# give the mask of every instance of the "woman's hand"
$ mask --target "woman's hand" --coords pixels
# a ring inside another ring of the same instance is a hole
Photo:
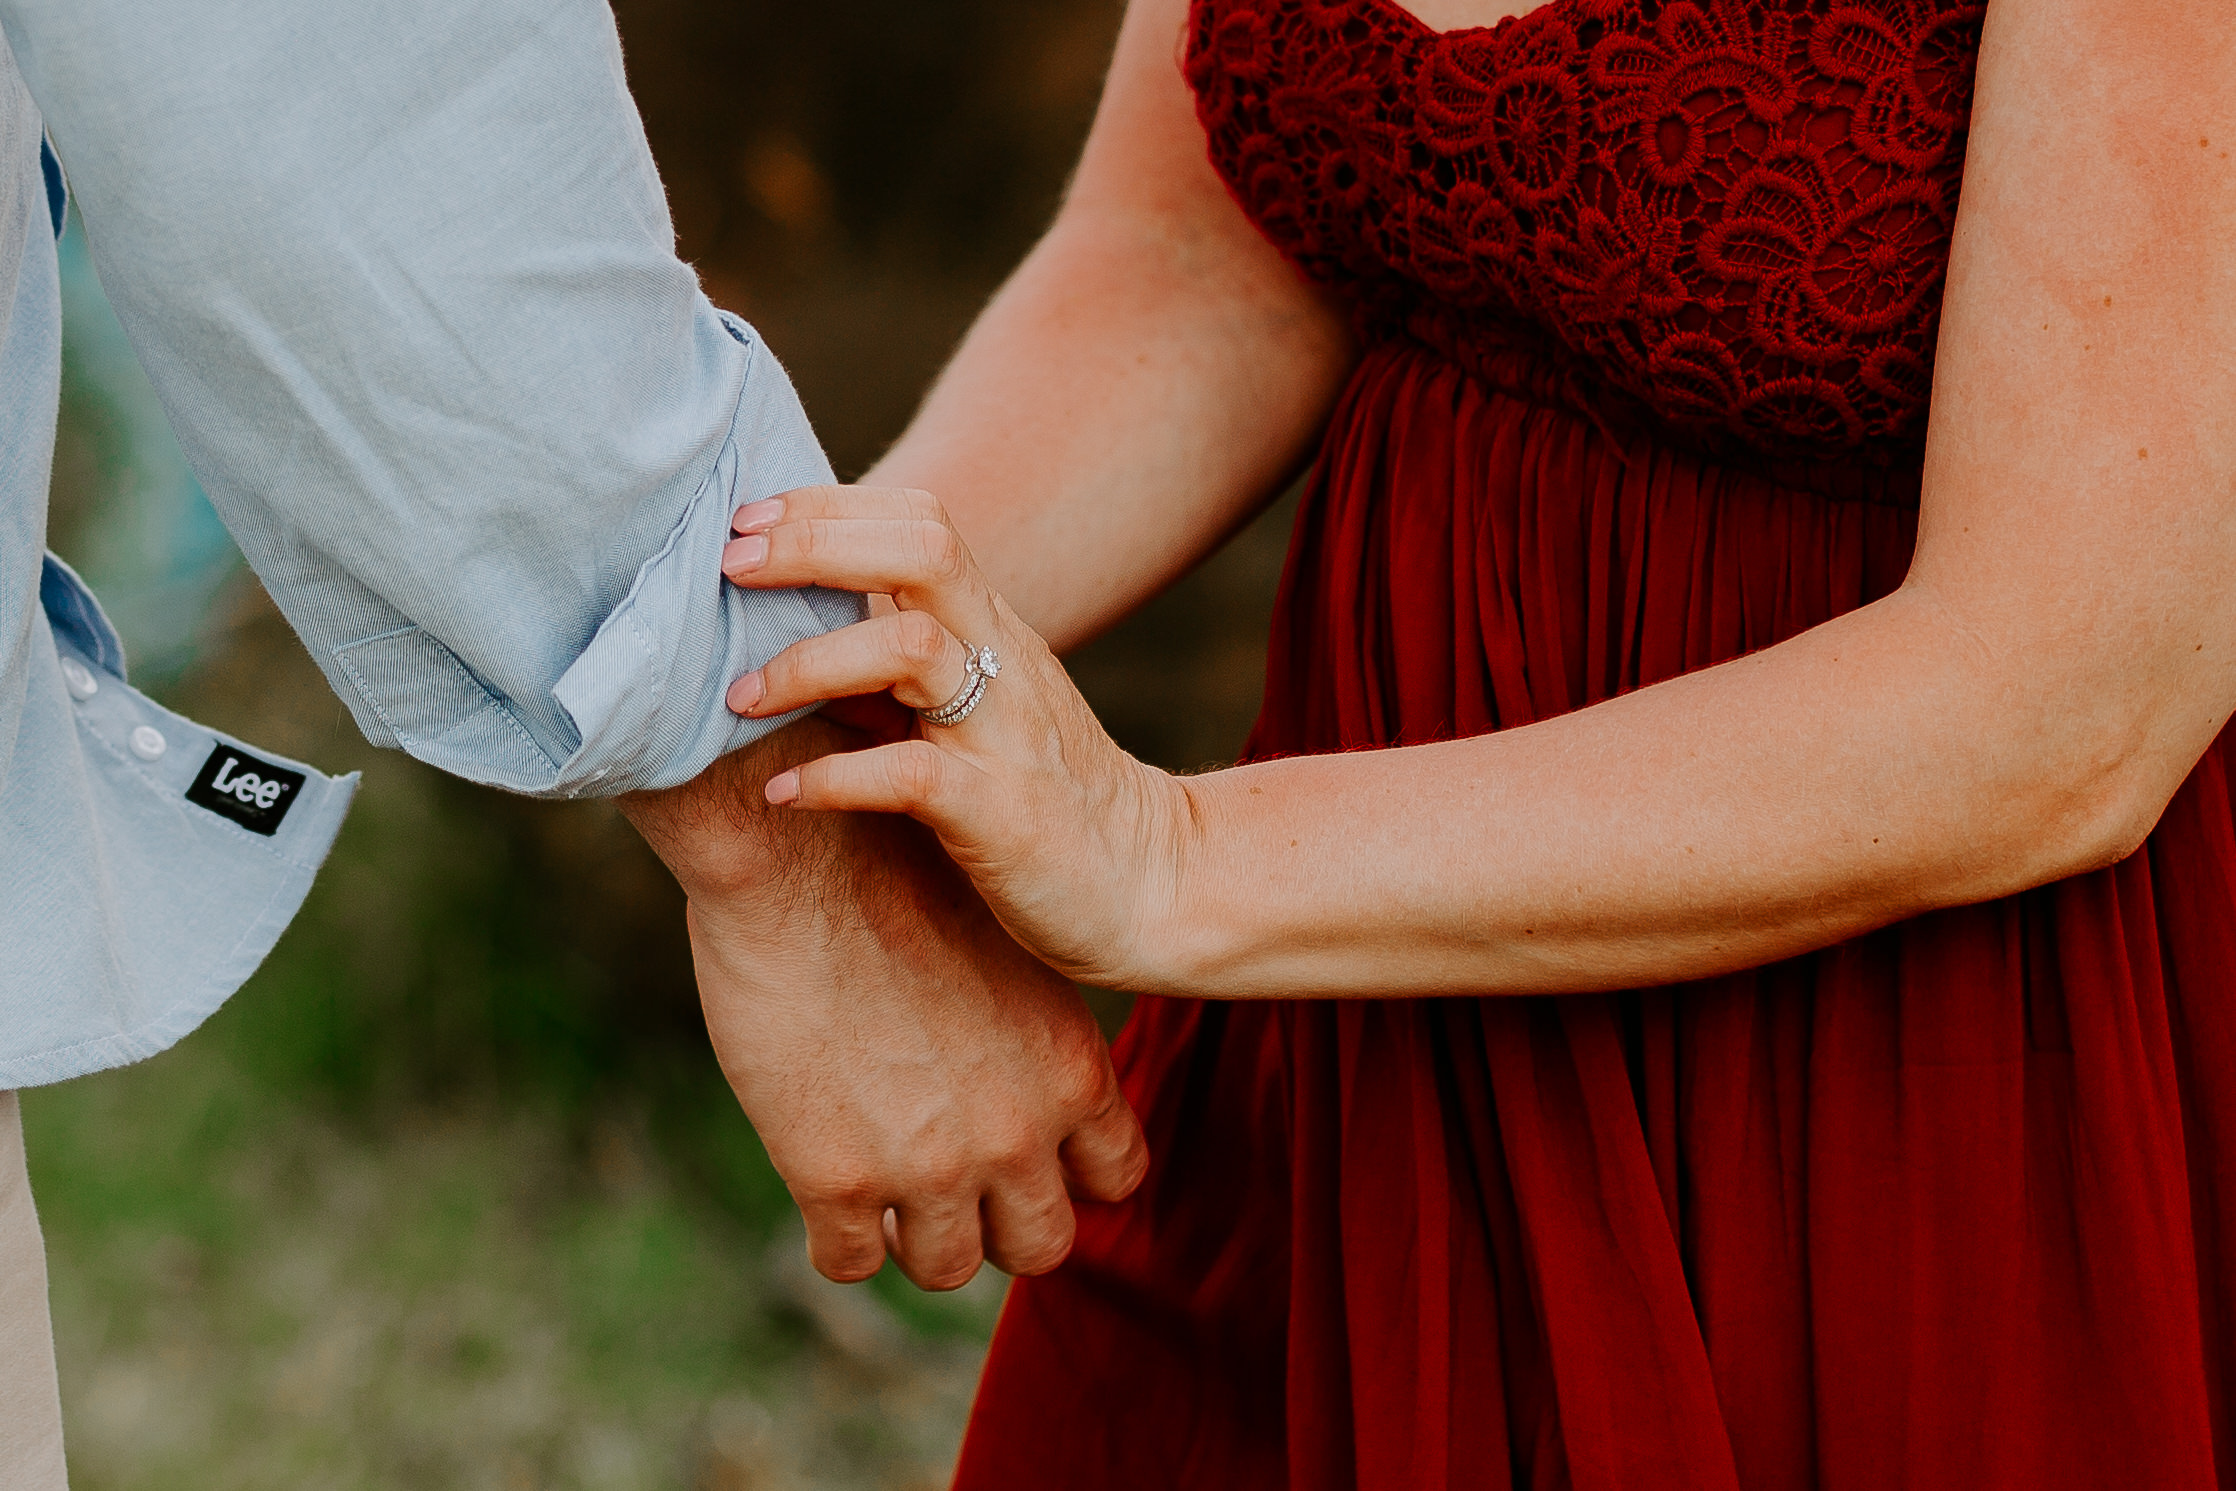
[[[937,499],[921,491],[818,486],[741,507],[723,569],[740,586],[775,589],[812,584],[891,597],[870,620],[796,644],[732,686],[729,706],[748,716],[778,715],[819,701],[885,692],[912,710],[931,711],[958,699],[972,680],[969,649],[990,649],[1000,668],[969,715],[946,727],[913,719],[907,737],[868,750],[822,757],[769,780],[771,803],[813,809],[906,813],[930,827],[1013,935],[1067,976],[1108,987],[1155,987],[1151,970],[1170,918],[1192,811],[1185,784],[1132,758],[1107,736],[1048,647],[989,586]]]

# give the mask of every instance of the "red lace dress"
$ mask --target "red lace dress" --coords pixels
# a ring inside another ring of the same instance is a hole
[[[1074,1260],[1011,1293],[959,1470],[964,1488],[1031,1488],[1855,1488],[2236,1487],[2236,836],[2230,758],[2214,746],[2142,851],[2115,869],[1912,922],[1749,974],[1616,996],[1230,1004],[1146,1000],[1120,1045],[1121,1067],[1158,1157],[1149,1183],[1125,1205],[1086,1209]],[[1982,8],[1955,0],[1563,0],[1499,27],[1436,35],[1388,0],[1196,0],[1186,57],[1214,160],[1252,220],[1310,276],[1348,299],[1369,349],[1333,416],[1291,553],[1255,752],[1312,752],[1423,741],[1523,725],[1779,641],[1896,587],[1911,553],[1929,375]]]

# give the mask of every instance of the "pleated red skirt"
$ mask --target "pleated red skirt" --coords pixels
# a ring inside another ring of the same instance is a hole
[[[1923,917],[1810,956],[1703,983],[1608,996],[1225,1004],[1145,999],[1118,1046],[1119,1065],[1156,1157],[1144,1188],[1123,1205],[1083,1207],[1078,1250],[1059,1272],[1014,1285],[997,1332],[957,1476],[968,1490],[1639,1488],[2236,1488],[2236,828],[2225,744],[2214,745],[2142,851],[2117,867],[2002,901]],[[1392,746],[1524,725],[1776,642],[1892,590],[1911,555],[1915,508],[1862,490],[1829,495],[1610,436],[1578,414],[1474,383],[1426,352],[1384,348],[1362,365],[1337,413],[1290,556],[1256,755]]]

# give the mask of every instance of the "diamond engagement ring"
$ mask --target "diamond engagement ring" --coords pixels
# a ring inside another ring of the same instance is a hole
[[[966,679],[953,697],[937,708],[917,710],[918,714],[926,723],[939,726],[953,726],[959,724],[973,712],[983,698],[990,681],[998,676],[1001,670],[1000,660],[991,648],[974,646],[964,642]]]

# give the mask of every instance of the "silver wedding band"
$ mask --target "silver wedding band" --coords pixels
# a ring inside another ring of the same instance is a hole
[[[956,694],[945,703],[933,709],[921,709],[916,712],[926,723],[944,727],[958,725],[973,712],[983,698],[990,681],[999,675],[1002,664],[991,648],[976,647],[964,642],[966,678]]]

